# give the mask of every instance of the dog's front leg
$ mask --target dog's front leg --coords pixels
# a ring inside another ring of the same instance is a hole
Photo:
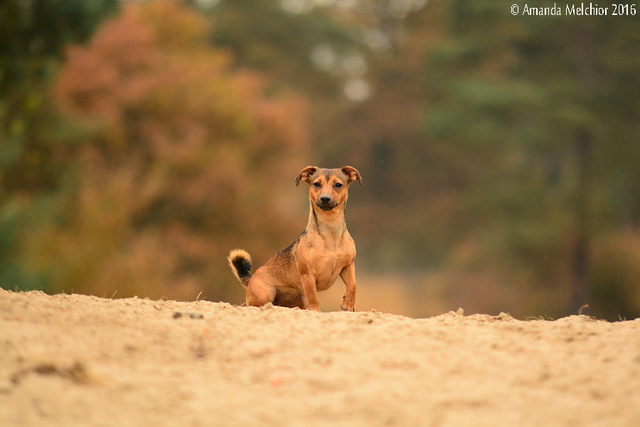
[[[355,303],[356,291],[357,287],[355,273],[355,263],[354,262],[344,267],[341,272],[340,276],[345,284],[346,285],[346,289],[341,308],[344,311],[355,311]]]
[[[311,310],[320,312],[320,304],[317,292],[316,280],[314,276],[310,274],[302,275],[303,288],[305,293],[308,305],[308,309]]]

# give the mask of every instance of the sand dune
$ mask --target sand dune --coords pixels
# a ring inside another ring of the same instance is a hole
[[[552,321],[541,320],[521,321],[504,314],[463,316],[459,311],[421,320],[374,312],[320,313],[271,307],[262,309],[231,306],[227,303],[158,301],[137,298],[112,300],[80,295],[46,295],[40,292],[17,293],[0,290],[0,426],[13,426],[413,426],[640,426],[640,320],[611,323],[579,315]]]

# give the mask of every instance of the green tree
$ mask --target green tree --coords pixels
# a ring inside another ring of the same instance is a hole
[[[116,9],[117,0],[72,0],[68,1],[48,0],[20,1],[16,0],[5,0],[0,5],[0,286],[11,289],[15,287],[27,288],[42,287],[44,283],[42,278],[23,269],[16,258],[22,244],[21,232],[30,226],[30,221],[49,206],[47,194],[55,190],[60,180],[60,163],[53,155],[54,147],[61,142],[60,121],[49,101],[48,85],[60,62],[65,43],[86,41],[103,18]]]
[[[34,159],[41,156],[38,151],[46,151],[46,147],[37,147],[43,142],[33,135],[42,118],[39,114],[46,95],[46,85],[53,75],[61,57],[64,46],[68,43],[86,41],[103,17],[115,9],[116,0],[71,1],[39,0],[29,2],[6,0],[0,6],[0,137],[2,141],[2,157],[0,169],[6,183],[4,190],[9,191],[36,186],[48,180],[33,168]]]
[[[459,194],[466,201],[469,237],[478,249],[468,268],[492,270],[504,280],[542,290],[543,299],[554,303],[539,301],[538,311],[544,307],[556,314],[575,313],[582,304],[589,303],[596,314],[610,317],[638,315],[640,307],[630,296],[629,292],[638,292],[628,280],[629,266],[622,267],[604,284],[599,264],[595,262],[597,242],[630,229],[637,234],[637,191],[639,150],[631,141],[637,140],[638,82],[637,64],[630,60],[638,55],[640,33],[634,17],[512,16],[509,2],[461,1],[449,3],[447,8],[448,40],[430,52],[425,70],[428,89],[429,105],[425,112],[425,132],[466,167],[467,179]],[[619,294],[617,307],[602,298],[603,294]]]

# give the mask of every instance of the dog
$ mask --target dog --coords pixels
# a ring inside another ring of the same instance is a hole
[[[329,289],[340,276],[347,287],[340,308],[345,311],[355,311],[356,285],[355,266],[356,248],[353,240],[347,229],[344,214],[348,196],[348,186],[356,180],[362,185],[361,175],[355,168],[348,166],[336,169],[328,169],[309,166],[300,171],[295,180],[296,187],[302,181],[309,183],[310,212],[307,226],[296,241],[272,257],[252,275],[250,271],[252,267],[252,260],[250,255],[242,249],[236,249],[230,252],[228,260],[235,276],[246,288],[246,306],[263,306],[269,303],[280,306],[320,311],[318,292]]]

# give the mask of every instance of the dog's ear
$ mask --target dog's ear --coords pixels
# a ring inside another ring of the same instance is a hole
[[[346,166],[341,168],[342,172],[347,176],[347,178],[349,185],[352,181],[358,180],[359,184],[362,185],[362,179],[360,174],[357,169],[354,168],[350,166]]]
[[[309,166],[300,171],[299,175],[295,178],[295,183],[297,187],[298,185],[301,180],[306,182],[310,182],[309,181],[311,177],[318,169],[317,167],[313,166]]]

